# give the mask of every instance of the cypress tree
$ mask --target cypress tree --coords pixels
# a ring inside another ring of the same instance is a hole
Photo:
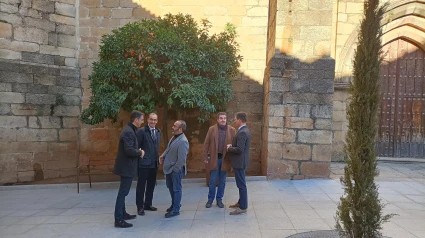
[[[390,219],[392,215],[383,215],[383,209],[384,205],[379,198],[378,189],[373,179],[378,175],[375,149],[375,143],[377,131],[377,113],[379,102],[379,70],[383,57],[381,38],[382,34],[380,22],[383,16],[386,5],[380,6],[379,0],[364,0],[364,15],[360,27],[353,65],[353,79],[349,88],[350,97],[348,102],[347,117],[349,123],[345,147],[346,159],[345,157],[346,167],[341,182],[344,188],[344,194],[340,199],[336,216],[336,228],[339,232],[341,237],[364,238],[380,237],[381,225]]]

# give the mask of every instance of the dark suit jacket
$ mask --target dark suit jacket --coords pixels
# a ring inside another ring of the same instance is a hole
[[[143,158],[139,158],[139,168],[153,168],[158,167],[159,150],[160,144],[160,130],[156,128],[155,129],[156,141],[154,141],[151,134],[150,128],[147,124],[146,126],[141,128],[136,132],[139,146],[138,147],[145,151],[145,154]]]
[[[141,156],[141,152],[139,149],[136,134],[137,129],[133,124],[129,122],[123,129],[120,135],[117,155],[113,172],[115,174],[124,177],[134,177],[136,174],[138,162],[138,158]]]
[[[164,174],[170,174],[173,172],[180,172],[184,167],[185,171],[185,174],[187,174],[186,164],[187,154],[188,156],[189,145],[188,141],[185,135],[183,134],[179,135],[173,142],[173,139],[170,140],[166,149],[163,153],[162,155],[164,158],[164,163],[163,170]]]
[[[251,138],[251,134],[249,129],[245,126],[244,126],[235,134],[237,135],[233,138],[232,145],[232,146],[228,148],[228,153],[230,156],[231,162],[231,166],[235,169],[245,169],[250,166],[249,165],[249,154]]]

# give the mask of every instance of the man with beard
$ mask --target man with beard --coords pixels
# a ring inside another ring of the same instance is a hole
[[[133,178],[136,174],[138,161],[139,157],[143,158],[144,154],[144,151],[138,147],[138,143],[136,135],[136,131],[143,123],[143,113],[137,111],[133,111],[130,117],[130,121],[123,129],[120,135],[117,155],[114,167],[113,173],[120,176],[120,185],[116,201],[114,217],[115,217],[115,227],[126,228],[134,226],[124,220],[136,219],[136,215],[130,215],[126,212],[125,205],[125,198],[128,194],[130,190]]]
[[[187,171],[186,166],[186,160],[189,148],[189,144],[187,139],[184,133],[186,130],[186,123],[182,120],[178,120],[173,124],[172,131],[174,135],[169,142],[167,147],[163,154],[159,157],[159,162],[164,164],[163,169],[164,173],[166,176],[166,184],[169,190],[171,196],[172,202],[171,207],[167,209],[167,213],[165,215],[166,218],[170,218],[179,215],[181,199],[182,199],[182,184],[181,184],[183,175],[186,175]]]
[[[139,144],[139,148],[145,151],[144,159],[139,158],[138,173],[138,179],[136,191],[136,203],[137,207],[138,215],[145,216],[145,210],[154,211],[158,209],[152,206],[153,193],[156,183],[156,179],[158,168],[159,149],[160,143],[160,131],[156,127],[158,120],[158,116],[154,113],[150,113],[148,117],[148,123],[145,127],[141,128],[137,131],[137,137]]]
[[[224,194],[227,171],[230,167],[230,163],[229,158],[226,158],[226,145],[231,143],[236,133],[235,129],[227,124],[227,115],[224,111],[217,114],[217,124],[210,127],[204,142],[203,158],[207,168],[210,172],[208,200],[206,204],[206,208],[210,208],[215,198],[218,207],[224,208],[224,205],[222,201]],[[216,185],[218,179],[218,188],[216,194]]]

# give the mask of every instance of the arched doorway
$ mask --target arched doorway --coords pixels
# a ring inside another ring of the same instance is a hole
[[[386,44],[383,48],[385,55],[384,61],[380,69],[381,97],[380,107],[378,113],[379,125],[377,143],[377,150],[378,156],[385,157],[425,158],[425,145],[424,147],[425,132],[425,52],[415,44],[403,39],[397,39]]]

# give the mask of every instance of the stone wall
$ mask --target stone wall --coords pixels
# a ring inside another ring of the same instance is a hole
[[[297,59],[280,54],[277,54],[272,58],[268,97],[269,103],[268,121],[267,176],[271,179],[298,179],[324,177],[329,177],[329,163],[331,159],[332,133],[332,110],[334,67],[334,60],[326,57],[309,62],[303,62]]]
[[[77,117],[80,113],[81,97],[81,85],[79,77],[79,72],[76,68],[76,14],[75,1],[71,0],[48,1],[44,0],[3,0],[0,4],[0,175],[0,184],[23,182],[74,175],[78,154],[79,123]]]
[[[239,36],[237,40],[240,44],[241,54],[244,58],[240,68],[241,74],[235,78],[234,85],[235,96],[233,101],[229,103],[228,108],[229,118],[233,117],[233,113],[240,111],[245,111],[249,114],[248,125],[251,129],[253,136],[251,151],[252,163],[247,173],[254,175],[260,175],[260,156],[262,115],[263,105],[263,76],[266,63],[266,38],[268,19],[268,0],[240,0],[236,1],[220,0],[194,1],[174,1],[170,0],[154,1],[130,0],[79,0],[79,28],[81,39],[79,57],[79,64],[81,71],[83,90],[83,108],[87,106],[91,95],[87,78],[91,72],[91,64],[98,59],[99,46],[101,42],[101,36],[110,32],[114,29],[132,21],[136,21],[146,18],[155,18],[168,13],[179,13],[190,14],[197,20],[207,18],[213,26],[212,33],[222,31],[227,22],[233,23],[237,28],[237,32]],[[83,164],[90,158],[94,165],[94,169],[111,170],[115,159],[118,136],[123,124],[128,121],[128,114],[122,113],[118,122],[113,124],[109,121],[93,126],[83,125],[81,131],[81,153],[80,160]],[[188,134],[191,148],[188,159],[188,171],[204,171],[204,165],[201,159],[201,155],[204,139],[209,126],[215,123],[214,119],[201,125],[194,117],[187,116],[182,119],[187,120],[189,129]],[[170,130],[175,116],[169,118],[168,128],[161,128],[162,121],[162,113],[160,113],[158,126],[163,130]]]

